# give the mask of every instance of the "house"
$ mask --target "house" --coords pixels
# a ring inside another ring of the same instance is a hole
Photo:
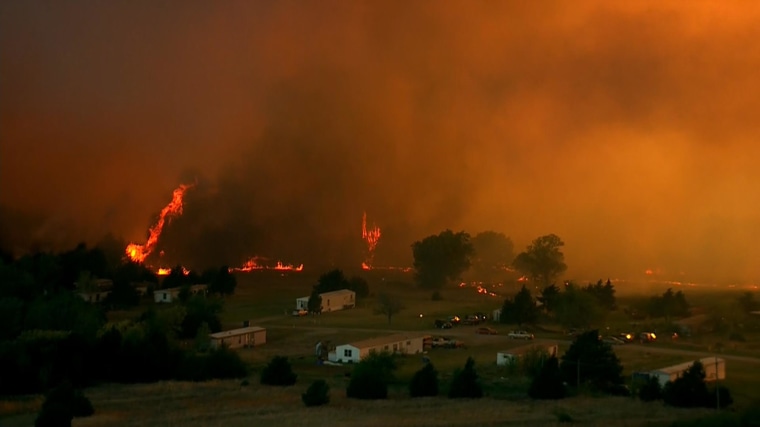
[[[707,357],[700,360],[705,372],[705,381],[708,382],[726,379],[726,367],[724,358],[712,357]],[[678,378],[693,365],[693,361],[671,366],[648,372],[650,377],[655,376],[662,387],[669,381],[673,381]]]
[[[423,342],[425,337],[421,335],[398,334],[394,335],[374,338],[336,346],[334,351],[331,351],[328,355],[329,361],[343,363],[352,362],[357,363],[373,351],[380,352],[386,351],[396,354],[417,354],[423,352]]]
[[[534,351],[545,351],[549,357],[557,357],[558,353],[558,345],[555,343],[551,343],[547,344],[534,344],[517,347],[506,351],[497,352],[496,364],[499,366],[505,366],[516,362],[520,357],[529,352]]]
[[[95,303],[101,302],[110,294],[113,287],[113,282],[109,279],[94,279],[84,286],[79,287],[80,291],[78,293],[86,302]]]
[[[355,292],[347,289],[332,291],[319,294],[322,299],[321,312],[327,312],[351,308],[355,307]],[[306,297],[297,298],[296,303],[296,310],[308,310],[308,304],[310,297],[306,295]]]
[[[218,348],[225,345],[229,348],[235,348],[259,346],[266,343],[266,329],[258,326],[250,326],[209,334],[211,348]]]
[[[177,287],[175,288],[170,288],[159,290],[154,290],[154,301],[157,303],[171,303],[178,298],[182,288]],[[208,285],[204,284],[199,284],[190,286],[190,295],[205,294],[207,290]]]

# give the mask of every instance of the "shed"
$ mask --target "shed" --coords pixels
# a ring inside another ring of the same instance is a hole
[[[258,326],[249,326],[210,334],[211,343],[210,344],[212,348],[218,348],[225,344],[229,348],[251,347],[261,345],[266,343],[266,329]]]
[[[499,352],[497,352],[496,364],[499,366],[505,366],[516,362],[523,355],[531,351],[545,351],[549,357],[557,357],[558,353],[558,344],[554,343],[550,343],[546,344],[534,344],[517,347],[512,349]]]
[[[321,312],[327,312],[351,308],[355,307],[355,292],[348,289],[341,289],[343,290],[332,291],[319,294],[322,299]],[[296,299],[296,310],[308,310],[308,302],[311,297],[307,296]]]
[[[417,354],[423,352],[423,342],[425,337],[421,335],[414,335],[399,334],[395,335],[374,338],[336,346],[335,351],[329,353],[328,358],[331,362],[358,362],[373,351],[380,352],[386,351],[395,354]]]
[[[158,290],[154,290],[154,301],[157,303],[170,303],[178,298],[182,288],[177,287],[175,288],[170,288]],[[207,290],[207,284],[198,284],[190,286],[190,291],[191,295],[200,294],[205,294]]]
[[[726,377],[726,367],[724,358],[712,357],[708,357],[699,360],[703,366],[705,373],[705,381],[710,382],[718,380],[724,380]],[[668,381],[673,381],[679,377],[695,363],[691,361],[663,368],[649,372],[650,377],[654,375],[663,388]]]

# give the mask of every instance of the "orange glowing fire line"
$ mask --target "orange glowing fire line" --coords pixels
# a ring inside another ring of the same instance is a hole
[[[367,228],[367,218],[366,213],[364,211],[362,221],[362,238],[366,241],[368,250],[368,254],[366,260],[362,264],[362,268],[366,270],[371,269],[372,262],[374,257],[374,252],[378,242],[381,236],[381,232],[380,228],[375,225],[369,230]]]
[[[250,272],[256,270],[265,270],[288,271],[303,271],[304,266],[301,264],[297,266],[290,264],[284,264],[280,261],[277,261],[276,265],[272,267],[268,266],[260,265],[257,262],[257,257],[253,257],[248,260],[240,267],[229,268],[229,272]]]
[[[173,191],[173,196],[171,202],[163,208],[156,223],[149,230],[149,237],[146,243],[143,245],[131,243],[127,246],[125,251],[127,256],[133,261],[139,263],[143,263],[146,258],[152,253],[156,245],[167,220],[182,214],[183,208],[183,198],[186,190],[194,187],[194,184],[181,184],[178,188]]]

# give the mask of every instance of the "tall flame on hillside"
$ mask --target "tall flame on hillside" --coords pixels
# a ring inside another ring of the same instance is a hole
[[[372,268],[374,253],[378,242],[381,236],[381,232],[380,228],[373,224],[372,229],[367,229],[367,215],[364,211],[362,221],[362,237],[365,241],[367,245],[367,254],[365,260],[362,264],[362,269],[368,270]]]
[[[174,217],[181,215],[183,210],[183,198],[186,191],[194,186],[194,184],[181,184],[178,188],[173,191],[173,196],[171,202],[163,208],[156,223],[149,230],[149,237],[146,243],[142,245],[134,243],[130,243],[126,248],[126,254],[133,262],[143,263],[146,258],[151,254],[157,244],[163,228],[167,221]]]

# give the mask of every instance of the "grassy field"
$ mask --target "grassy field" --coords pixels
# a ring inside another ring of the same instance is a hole
[[[384,291],[403,296],[405,309],[388,323],[387,318],[374,314],[372,298],[362,302],[354,309],[315,316],[295,317],[290,315],[296,298],[308,295],[317,277],[306,274],[258,272],[239,276],[236,294],[226,300],[222,318],[225,328],[239,327],[244,320],[267,328],[267,345],[238,351],[251,368],[248,385],[243,386],[239,380],[198,383],[167,382],[139,385],[103,385],[85,391],[96,409],[95,417],[75,420],[74,426],[219,426],[266,425],[289,426],[330,424],[340,426],[364,425],[436,426],[479,425],[556,425],[562,413],[582,425],[617,426],[665,426],[677,419],[711,413],[707,410],[684,410],[666,407],[659,403],[646,404],[632,398],[607,397],[584,394],[557,402],[536,402],[526,398],[527,383],[525,379],[495,364],[496,352],[525,344],[509,340],[504,335],[516,325],[493,325],[501,334],[496,336],[477,336],[473,326],[461,326],[451,330],[433,330],[434,319],[477,312],[490,313],[501,306],[504,296],[514,293],[513,289],[498,289],[498,298],[481,293],[473,286],[455,287],[442,291],[443,300],[433,302],[430,291],[415,289],[410,275],[393,272],[370,272],[364,274],[373,293]],[[409,399],[406,384],[422,364],[420,355],[401,358],[386,401],[358,401],[344,397],[351,366],[318,365],[313,357],[315,344],[321,340],[337,344],[392,333],[397,331],[450,336],[464,342],[467,348],[430,350],[427,355],[440,373],[442,392],[446,391],[453,372],[462,367],[469,356],[474,359],[486,393],[485,399],[452,401],[444,398]],[[666,340],[647,346],[633,345],[614,348],[623,363],[626,378],[636,371],[657,368],[692,360],[684,351],[711,351],[723,336],[700,336],[671,342]],[[737,409],[747,407],[760,400],[760,359],[728,361],[726,386],[730,387]],[[287,355],[299,379],[294,387],[265,387],[258,384],[258,373],[274,355]],[[29,426],[42,400],[38,395],[0,402],[0,426]],[[331,387],[331,403],[327,407],[305,408],[299,397],[314,379],[326,379]],[[543,341],[557,340],[561,354],[568,348],[569,340],[558,326],[545,325],[533,331]],[[722,346],[723,354],[760,357],[760,351],[755,345],[758,337],[750,335],[746,343]],[[609,317],[602,331],[611,333],[631,329],[630,322],[620,312]],[[112,318],[128,318],[146,307],[136,310],[111,314]],[[700,301],[715,301],[715,294],[712,298],[699,294]],[[722,299],[734,298],[734,294],[719,294]]]

